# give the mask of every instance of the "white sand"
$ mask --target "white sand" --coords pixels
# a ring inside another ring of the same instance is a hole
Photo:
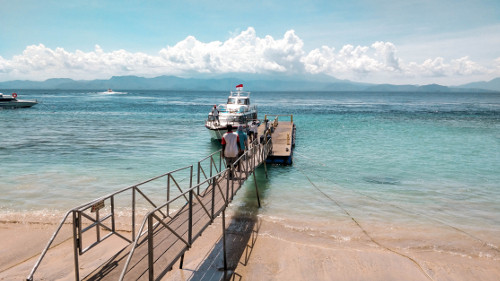
[[[385,247],[374,242],[360,232],[356,234],[361,238],[354,240],[336,238],[331,235],[316,235],[306,231],[299,231],[272,221],[260,218],[256,221],[246,218],[241,218],[231,221],[228,217],[227,222],[228,265],[232,274],[231,280],[431,280],[500,280],[500,261],[497,256],[474,257],[430,249]],[[13,223],[4,221],[0,226],[0,280],[25,280],[44,246],[47,242],[56,226],[55,222],[41,223]],[[181,271],[178,262],[174,267],[162,280],[221,280],[225,273],[218,269],[223,266],[221,237],[222,233],[220,216],[214,224],[208,227],[200,238],[196,240],[191,250],[185,254],[184,267]],[[73,261],[73,249],[70,228],[64,226],[62,238],[56,241],[57,246],[51,250],[35,275],[35,280],[74,280]],[[123,244],[120,239],[109,239],[104,247],[97,247],[80,261],[81,277],[93,270]]]

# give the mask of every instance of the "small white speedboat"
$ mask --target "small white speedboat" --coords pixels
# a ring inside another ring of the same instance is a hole
[[[216,139],[220,140],[225,132],[227,132],[227,126],[230,125],[236,130],[240,124],[244,128],[248,128],[254,120],[258,122],[257,115],[257,108],[255,105],[251,105],[250,100],[250,92],[243,91],[243,85],[239,84],[236,88],[236,91],[231,91],[226,104],[215,105],[210,112],[204,126],[209,130],[212,139]]]
[[[25,108],[30,107],[39,103],[35,100],[21,100],[17,99],[17,93],[13,93],[12,95],[5,95],[1,93],[0,94],[0,108]]]

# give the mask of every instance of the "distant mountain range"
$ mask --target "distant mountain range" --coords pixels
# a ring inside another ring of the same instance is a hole
[[[359,83],[327,77],[284,77],[270,78],[262,76],[248,76],[244,79],[227,77],[213,78],[183,78],[172,76],[161,76],[153,78],[147,78],[135,76],[114,76],[106,80],[74,80],[66,78],[58,78],[39,81],[20,80],[0,82],[0,89],[11,89],[15,90],[26,89],[50,89],[73,90],[106,90],[110,88],[114,90],[175,90],[226,91],[241,83],[245,84],[245,89],[253,91],[357,91],[386,92],[461,92],[500,92],[500,77],[487,82],[476,82],[454,87],[449,87],[435,84],[425,85],[403,85]]]
[[[483,81],[481,82],[475,82],[467,84],[460,86],[461,88],[472,89],[482,89],[494,91],[500,91],[500,78],[496,78],[487,82]]]

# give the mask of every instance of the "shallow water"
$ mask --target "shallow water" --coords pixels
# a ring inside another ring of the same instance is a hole
[[[260,118],[265,114],[292,114],[297,127],[297,136],[293,167],[269,167],[267,180],[261,167],[256,173],[263,207],[258,210],[259,215],[294,228],[305,223],[318,230],[327,227],[329,236],[343,226],[337,222],[357,220],[361,225],[378,233],[386,227],[412,229],[436,229],[445,237],[464,236],[466,243],[477,238],[498,248],[500,244],[500,100],[500,94],[482,93],[341,93],[319,92],[311,93],[255,92],[251,98],[259,106]],[[80,91],[32,91],[18,92],[21,99],[39,99],[41,103],[30,109],[0,110],[1,131],[0,160],[2,171],[0,178],[0,210],[2,214],[58,213],[114,191],[180,167],[191,165],[220,147],[211,141],[204,125],[204,120],[212,105],[225,102],[226,92],[122,91],[114,94]],[[236,212],[255,214],[256,199],[253,180],[248,180],[232,205]],[[438,235],[430,241],[438,241],[444,237]]]

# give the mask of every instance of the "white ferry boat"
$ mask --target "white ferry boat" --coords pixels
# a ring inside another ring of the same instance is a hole
[[[257,115],[257,108],[255,105],[251,105],[250,100],[250,92],[243,91],[243,84],[236,85],[236,91],[231,91],[226,104],[215,105],[210,112],[206,121],[205,126],[209,131],[212,139],[216,139],[220,140],[225,132],[227,132],[227,126],[230,125],[236,130],[241,125],[245,129],[249,127],[253,121],[258,122]]]
[[[23,108],[30,107],[38,103],[36,100],[18,100],[16,95],[18,94],[14,93],[11,95],[5,95],[1,93],[0,94],[0,108]]]

